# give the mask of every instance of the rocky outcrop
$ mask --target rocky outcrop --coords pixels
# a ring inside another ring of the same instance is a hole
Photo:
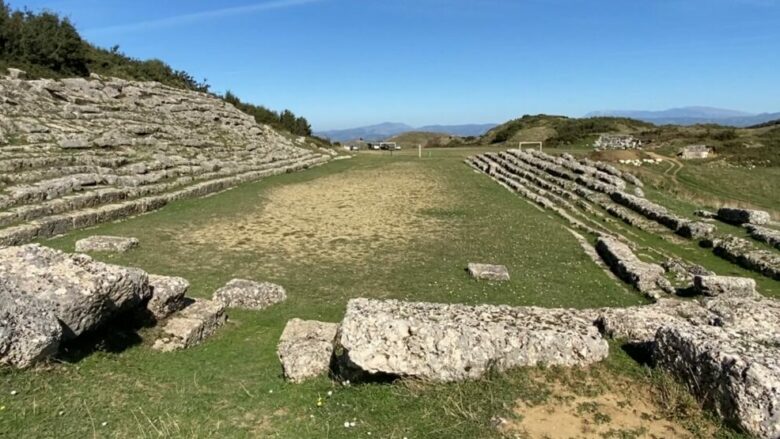
[[[650,305],[621,308],[608,308],[597,311],[596,323],[604,335],[612,338],[625,340],[631,343],[640,345],[652,343],[656,333],[661,328],[682,324],[703,325],[709,324],[713,317],[710,311],[703,307],[697,301],[684,301],[677,299],[661,299]]]
[[[329,370],[334,349],[334,344],[339,324],[307,320],[293,319],[288,321],[280,338],[277,348],[277,354],[282,365],[285,378],[293,382],[301,382],[306,379],[323,374]]]
[[[7,288],[35,297],[46,309],[50,310],[63,325],[63,338],[70,339],[97,328],[119,313],[131,309],[150,297],[147,273],[138,269],[121,267],[97,262],[85,255],[76,254],[72,255],[37,245],[32,244],[19,247],[0,248],[0,276],[4,281]]]
[[[75,248],[76,252],[118,252],[122,253],[138,246],[139,241],[135,238],[129,237],[123,237],[96,235],[76,241]]]
[[[500,281],[506,281],[511,280],[506,266],[502,265],[496,265],[476,263],[468,263],[467,270],[472,277],[479,280]]]
[[[664,269],[659,265],[641,261],[627,245],[611,237],[602,236],[597,239],[596,250],[604,261],[619,278],[632,285],[641,292],[655,299],[659,298],[661,291],[670,291],[671,286],[664,276]]]
[[[287,299],[285,290],[282,286],[267,282],[258,282],[240,279],[232,279],[223,287],[217,290],[213,296],[213,300],[221,303],[227,307],[255,309],[263,309]]]
[[[0,278],[0,364],[7,365],[18,368],[25,368],[49,357],[57,352],[62,338],[62,328],[52,310],[34,296],[18,289],[4,278]]]
[[[724,276],[704,276],[698,275],[694,277],[694,290],[698,293],[707,296],[719,296],[723,295],[732,296],[745,296],[749,297],[758,295],[756,288],[756,283],[752,278]]]
[[[228,320],[224,311],[225,307],[219,302],[202,299],[194,299],[189,305],[169,318],[162,329],[162,335],[153,345],[153,349],[166,352],[189,348],[199,344],[214,333]]]
[[[771,217],[767,211],[723,207],[717,210],[717,218],[725,222],[736,224],[751,223],[749,224],[762,225],[767,224],[771,221]]]
[[[146,308],[151,314],[155,320],[162,320],[185,306],[185,295],[189,288],[189,282],[181,277],[177,277],[154,275],[149,275],[149,283],[151,291],[151,297],[147,303]]]
[[[424,378],[439,381],[455,381],[480,377],[490,369],[504,370],[512,367],[541,365],[584,366],[604,359],[608,353],[608,345],[591,321],[570,310],[483,305],[477,306],[354,299],[349,301],[338,335],[336,351],[339,357],[340,373],[350,375],[383,375]]]

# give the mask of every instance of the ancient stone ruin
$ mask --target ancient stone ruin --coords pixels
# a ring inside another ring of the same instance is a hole
[[[642,147],[642,142],[630,135],[620,134],[602,134],[594,143],[594,149],[636,149]]]
[[[298,143],[266,126],[258,125],[253,118],[212,95],[169,87],[155,82],[137,82],[94,76],[89,78],[25,80],[19,73],[0,79],[0,245],[16,245],[86,227],[158,209],[172,201],[205,195],[273,175],[307,168],[327,161],[330,156]]]

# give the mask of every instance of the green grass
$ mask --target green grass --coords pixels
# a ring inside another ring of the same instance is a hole
[[[646,303],[640,295],[613,281],[585,255],[557,216],[539,210],[463,164],[462,157],[480,150],[440,149],[421,161],[411,152],[391,154],[363,154],[300,173],[287,174],[244,185],[211,197],[174,203],[157,212],[76,232],[43,244],[71,252],[77,239],[98,233],[139,237],[142,246],[123,255],[94,254],[98,260],[140,267],[152,273],[183,276],[192,283],[191,296],[206,297],[234,276],[279,282],[287,288],[289,300],[263,311],[229,310],[230,322],[207,342],[190,350],[164,354],[150,350],[155,330],[142,330],[138,341],[119,351],[100,350],[79,360],[33,371],[0,370],[0,437],[243,437],[320,438],[362,437],[399,438],[487,438],[500,436],[489,424],[493,415],[509,416],[515,400],[543,400],[549,391],[528,376],[533,370],[518,370],[460,384],[428,384],[415,382],[343,386],[323,377],[298,385],[285,383],[274,349],[286,321],[294,317],[339,322],[349,297],[374,297],[447,302],[578,307],[622,306]],[[215,220],[236,221],[261,213],[265,193],[291,185],[318,184],[319,178],[345,176],[358,171],[386,172],[401,162],[443,182],[446,192],[457,196],[446,208],[429,208],[415,213],[446,224],[432,235],[411,236],[390,266],[383,257],[362,262],[323,265],[317,257],[300,257],[270,264],[275,248],[221,251],[214,245],[190,242],[186,232]],[[582,373],[599,374],[606,380],[616,375],[643,376],[647,372],[613,344],[609,360]],[[463,269],[469,261],[506,263],[513,279],[504,285],[471,281]],[[355,420],[355,428],[344,428],[343,423]]]

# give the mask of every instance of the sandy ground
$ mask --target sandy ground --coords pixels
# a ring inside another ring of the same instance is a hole
[[[592,383],[584,383],[579,390],[554,382],[550,388],[552,395],[543,404],[528,404],[519,400],[514,410],[517,420],[505,421],[500,428],[506,436],[527,439],[551,439],[632,438],[669,439],[694,437],[680,424],[657,416],[659,411],[648,389],[627,381],[610,383],[609,387],[596,392],[589,391],[599,386],[591,387]]]
[[[385,260],[389,263],[401,257],[405,246],[414,239],[439,236],[438,230],[446,225],[444,221],[424,214],[425,209],[446,208],[451,204],[446,185],[436,173],[407,163],[395,163],[375,170],[359,170],[335,174],[303,183],[279,187],[258,194],[257,204],[251,205],[239,216],[217,218],[188,230],[184,234],[190,241],[200,245],[209,245],[224,251],[251,251],[276,257],[315,260],[325,263],[347,264],[360,264],[368,258]]]

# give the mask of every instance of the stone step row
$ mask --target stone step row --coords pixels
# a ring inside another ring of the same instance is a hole
[[[543,189],[537,188],[530,182],[506,170],[486,156],[482,155],[469,158],[466,163],[478,170],[485,173],[507,189],[523,196],[541,207],[541,208],[550,210],[556,213],[574,227],[587,232],[597,234],[606,232],[606,228],[602,231],[597,230],[574,217],[563,208],[560,207],[554,202],[550,198],[556,199],[558,203],[568,207],[572,213],[576,214],[577,210],[566,201]]]
[[[173,201],[200,196],[220,191],[242,183],[256,180],[270,176],[304,169],[325,163],[328,159],[322,156],[311,157],[292,164],[262,171],[251,171],[228,177],[220,178],[195,184],[191,186],[168,193],[121,202],[59,215],[55,215],[35,220],[29,223],[7,228],[0,230],[0,245],[17,245],[35,240],[42,239],[62,234],[70,231],[136,215],[158,209]]]
[[[705,243],[712,246],[714,254],[720,257],[745,268],[759,273],[775,280],[780,280],[780,254],[771,250],[757,249],[748,241],[744,239],[732,236],[723,236],[711,240]]]
[[[305,155],[300,158],[260,164],[256,167],[250,163],[243,163],[238,169],[226,168],[211,172],[206,172],[196,176],[188,176],[175,178],[168,182],[123,188],[90,187],[76,195],[64,196],[59,198],[30,205],[21,206],[4,211],[0,211],[0,227],[4,227],[24,221],[30,221],[44,216],[64,213],[69,211],[101,205],[135,198],[163,193],[198,181],[226,177],[244,172],[255,171],[261,171],[277,167],[290,165],[312,155]]]

